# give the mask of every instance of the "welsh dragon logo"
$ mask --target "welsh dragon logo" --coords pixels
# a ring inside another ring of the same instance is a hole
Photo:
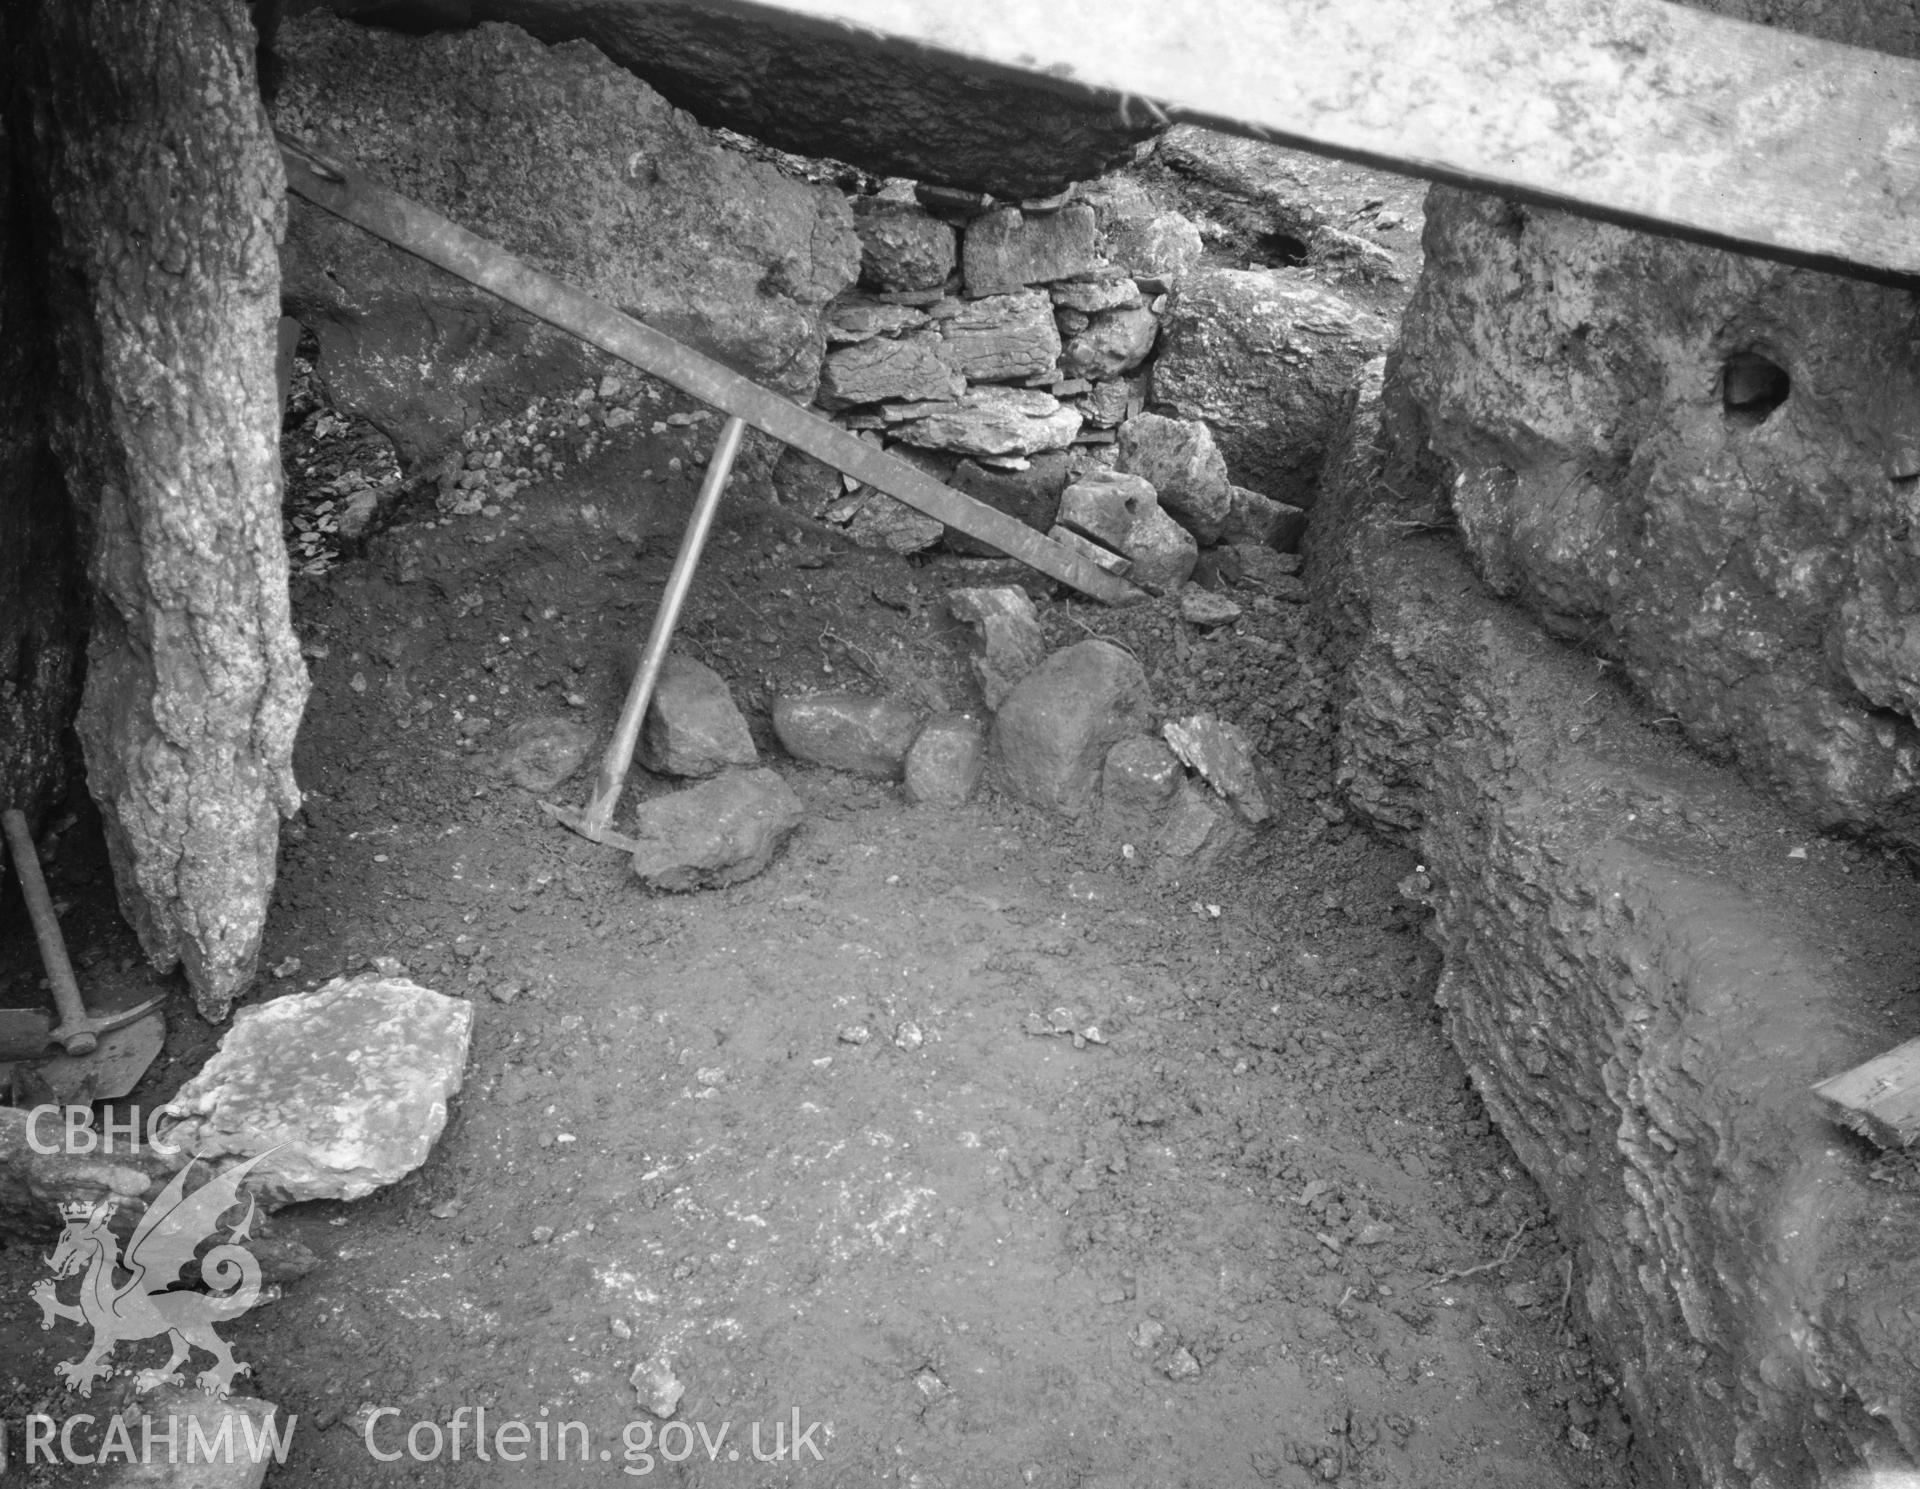
[[[197,1375],[198,1385],[217,1400],[229,1396],[235,1376],[251,1372],[214,1330],[215,1324],[240,1317],[260,1299],[259,1264],[245,1246],[256,1211],[250,1196],[246,1215],[200,1260],[200,1278],[213,1292],[174,1290],[202,1243],[217,1236],[221,1217],[239,1203],[241,1181],[267,1154],[263,1153],[208,1180],[189,1195],[184,1186],[198,1159],[176,1173],[138,1222],[122,1259],[118,1240],[108,1227],[117,1204],[111,1198],[90,1206],[83,1202],[61,1205],[65,1228],[48,1263],[55,1280],[41,1279],[30,1292],[43,1311],[42,1329],[51,1329],[58,1317],[93,1327],[93,1346],[81,1360],[58,1362],[55,1371],[82,1395],[91,1395],[93,1382],[114,1373],[107,1360],[118,1343],[168,1335],[173,1354],[163,1367],[137,1371],[134,1390],[144,1393],[164,1384],[182,1384],[180,1369],[195,1346],[214,1356],[215,1364]],[[77,1305],[60,1302],[56,1283],[83,1272]]]

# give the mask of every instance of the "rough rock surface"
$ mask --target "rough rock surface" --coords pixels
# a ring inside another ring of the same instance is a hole
[[[997,207],[967,224],[962,243],[962,270],[969,294],[988,295],[1092,272],[1098,262],[1093,208],[1081,203],[1072,203],[1056,213],[1025,214],[1013,207]]]
[[[954,227],[909,204],[861,198],[855,208],[855,227],[861,243],[861,282],[878,291],[910,291],[943,288],[957,263],[957,239]]]
[[[1181,873],[1199,871],[1219,861],[1235,844],[1239,837],[1232,814],[1204,787],[1189,779],[1182,779],[1164,816],[1163,825],[1153,844],[1156,872],[1167,879]]]
[[[1203,630],[1211,630],[1232,624],[1241,618],[1243,611],[1241,606],[1223,594],[1195,586],[1184,589],[1180,594],[1180,613],[1183,620]]]
[[[1920,1197],[1871,1182],[1869,1156],[1818,1119],[1806,1087],[1893,1043],[1887,987],[1911,985],[1913,953],[1895,929],[1913,921],[1911,885],[1845,876],[1829,856],[1790,860],[1777,809],[1648,727],[1627,696],[1595,689],[1591,657],[1546,643],[1522,613],[1484,593],[1451,540],[1422,535],[1432,498],[1392,505],[1374,480],[1379,447],[1356,458],[1316,511],[1310,570],[1345,639],[1347,695],[1340,709],[1341,778],[1356,809],[1412,847],[1423,867],[1403,888],[1430,906],[1446,965],[1441,991],[1452,1037],[1496,1122],[1546,1193],[1577,1261],[1573,1295],[1622,1388],[1650,1482],[1750,1489],[1783,1484],[1837,1486],[1861,1465],[1910,1460],[1920,1400],[1911,1363],[1920,1338],[1906,1301],[1920,1289]]]
[[[212,1057],[168,1102],[160,1140],[186,1158],[240,1161],[278,1149],[252,1171],[252,1181],[267,1204],[363,1197],[421,1167],[447,1121],[447,1102],[461,1087],[473,1027],[473,1006],[402,979],[366,974],[242,1009]]]
[[[569,779],[587,759],[597,741],[592,732],[576,720],[567,716],[545,715],[518,721],[507,730],[499,750],[478,763],[490,773],[506,775],[516,785],[537,795],[549,792]]]
[[[904,405],[889,413],[892,434],[908,444],[972,455],[1024,455],[1069,447],[1082,424],[1082,416],[1042,390],[986,385],[973,387],[957,400]]]
[[[933,332],[923,330],[899,337],[877,336],[831,350],[824,360],[817,399],[819,406],[830,411],[857,405],[892,400],[922,401],[954,399],[964,393],[964,384],[945,355],[944,343]]]
[[[1015,587],[953,589],[947,593],[948,608],[955,619],[974,627],[980,636],[982,652],[971,660],[989,710],[998,709],[1012,689],[1044,661],[1047,652],[1037,613],[1027,593]]]
[[[949,482],[954,488],[1043,532],[1054,526],[1059,498],[1069,478],[1069,457],[1063,452],[1043,452],[1031,457],[1028,470],[1004,471],[983,466],[972,460],[961,460]],[[979,556],[998,556],[998,549],[951,529],[947,535],[948,545],[957,552]]]
[[[1083,198],[1094,208],[1098,228],[1109,256],[1135,273],[1176,280],[1200,260],[1205,247],[1197,226],[1183,214],[1162,208],[1137,181],[1126,175],[1113,175],[1082,189]]]
[[[951,806],[965,804],[977,789],[985,766],[986,746],[985,731],[978,720],[964,713],[937,716],[926,724],[910,749],[905,764],[905,790],[910,801],[920,804]]]
[[[33,139],[12,141],[38,205],[46,267],[40,286],[56,349],[52,440],[93,551],[86,559],[94,587],[85,692],[78,723],[91,794],[102,812],[121,908],[156,968],[183,965],[201,1013],[218,1020],[252,978],[274,880],[279,818],[299,807],[290,754],[309,685],[288,614],[287,559],[280,528],[275,356],[280,287],[275,243],[284,209],[280,166],[260,112],[239,10],[207,0],[182,0],[162,27],[145,7],[47,7],[9,55],[19,116],[32,116]],[[42,662],[54,682],[70,663],[58,646]]]
[[[343,149],[382,180],[540,268],[794,396],[813,395],[824,349],[820,309],[855,280],[861,256],[850,210],[837,192],[801,183],[714,143],[700,126],[583,41],[549,48],[509,25],[421,38],[360,28],[317,13],[282,29],[285,70],[274,122],[296,139],[344,135]],[[436,454],[459,436],[470,414],[496,417],[534,393],[575,386],[586,364],[580,344],[354,227],[295,200],[284,253],[287,307],[321,340],[320,370],[336,408],[364,414],[393,439],[408,463]]]
[[[124,1419],[131,1444],[152,1443],[151,1453],[136,1452],[123,1459],[107,1454],[113,1438],[104,1438],[99,1457],[118,1466],[102,1470],[97,1481],[104,1489],[261,1489],[275,1460],[267,1445],[275,1437],[290,1442],[298,1423],[275,1404],[251,1396],[231,1395],[216,1399],[195,1384],[165,1385],[140,1398]],[[165,1447],[169,1432],[175,1435],[177,1459],[170,1459]],[[215,1444],[211,1458],[199,1456],[197,1443]],[[248,1449],[253,1442],[262,1445],[258,1457]],[[224,1441],[234,1444],[229,1452],[219,1447]]]
[[[70,1201],[95,1204],[111,1196],[122,1208],[141,1209],[142,1197],[156,1191],[167,1170],[151,1151],[123,1152],[124,1144],[117,1144],[115,1154],[41,1153],[34,1148],[63,1143],[63,1130],[57,1117],[42,1116],[37,1129],[29,1133],[30,1112],[19,1108],[0,1105],[0,1236],[22,1236],[38,1241],[60,1230],[59,1206]]]
[[[1162,506],[1177,518],[1203,545],[1218,540],[1232,511],[1232,490],[1224,459],[1207,424],[1143,412],[1121,426],[1117,469],[1144,477],[1153,485]]]
[[[944,524],[884,493],[865,488],[866,494],[847,522],[846,532],[861,547],[880,548],[903,554],[919,552],[938,542],[947,531]]]
[[[1106,469],[1094,469],[1063,491],[1058,518],[1062,527],[1083,534],[1131,560],[1129,579],[1153,590],[1171,591],[1178,588],[1194,572],[1199,550],[1192,534],[1162,511],[1152,485],[1142,477]]]
[[[1073,376],[1101,380],[1116,378],[1139,367],[1153,350],[1159,321],[1147,308],[1137,306],[1095,312],[1087,329],[1073,336],[1066,346],[1061,367]]]
[[[1010,382],[1050,372],[1061,356],[1061,342],[1048,295],[1037,289],[944,304],[935,317],[950,365],[974,382]]]
[[[1165,723],[1161,733],[1174,753],[1241,813],[1250,822],[1257,824],[1271,816],[1251,745],[1238,726],[1210,715],[1196,715]]]
[[[1158,130],[1143,114],[1135,125],[1118,115],[1110,98],[1071,94],[1003,75],[991,77],[928,50],[891,45],[848,31],[785,23],[776,13],[733,14],[689,0],[328,0],[337,11],[388,24],[466,26],[477,20],[509,20],[549,42],[585,38],[708,124],[723,125],[797,154],[847,162],[882,176],[904,177],[1019,199],[1048,197],[1073,181],[1097,176]]]
[[[768,867],[779,848],[800,825],[805,815],[798,797],[775,772],[762,768],[729,770],[701,784],[642,802],[636,810],[632,835],[642,844],[631,857],[631,869],[649,888],[671,892],[723,887],[753,877]]]
[[[999,784],[1015,797],[1076,817],[1089,811],[1107,751],[1122,739],[1141,732],[1151,723],[1152,706],[1147,682],[1138,660],[1110,642],[1090,640],[1059,650],[1019,684],[997,709],[990,748]]]
[[[699,660],[670,653],[663,664],[641,730],[638,758],[643,767],[657,773],[686,777],[709,777],[730,766],[751,766],[759,759],[747,723],[734,702],[724,678]]]
[[[1205,269],[1188,274],[1178,286],[1164,321],[1152,382],[1153,402],[1185,418],[1207,420],[1236,479],[1295,506],[1309,507],[1331,427],[1363,366],[1386,350],[1394,334],[1387,323],[1341,298],[1303,273]]]
[[[1301,508],[1276,501],[1246,488],[1235,486],[1232,490],[1232,505],[1220,539],[1227,543],[1247,543],[1288,551],[1296,550],[1305,531],[1307,515]]]
[[[1103,764],[1100,783],[1100,825],[1105,834],[1144,849],[1160,832],[1168,806],[1185,778],[1184,769],[1162,740],[1145,734],[1125,737],[1110,748]]]
[[[773,728],[782,746],[796,758],[820,765],[889,780],[901,779],[906,755],[921,727],[922,714],[900,700],[839,693],[825,693],[801,697],[789,696],[776,699],[772,711]]]
[[[1706,750],[1730,755],[1818,822],[1920,845],[1920,627],[1920,558],[1911,539],[1920,446],[1920,357],[1911,338],[1915,303],[1906,292],[1772,264],[1441,190],[1428,207],[1428,266],[1406,321],[1404,369],[1435,446],[1459,473],[1452,506],[1483,576],[1554,630],[1600,649]],[[1503,313],[1461,316],[1498,293]]]

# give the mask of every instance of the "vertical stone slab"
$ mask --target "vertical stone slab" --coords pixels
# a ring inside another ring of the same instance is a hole
[[[258,100],[244,8],[216,0],[31,0],[11,11],[12,60],[31,136],[24,142],[56,351],[52,437],[89,544],[95,616],[79,727],[93,796],[103,812],[121,905],[157,968],[183,963],[203,1014],[217,1020],[251,979],[273,880],[279,816],[298,808],[290,750],[309,686],[289,620],[286,559],[280,535],[274,348],[280,298],[276,243],[284,225],[283,178]]]

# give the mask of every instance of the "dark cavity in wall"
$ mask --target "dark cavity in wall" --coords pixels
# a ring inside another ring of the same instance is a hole
[[[1737,427],[1757,427],[1788,400],[1791,390],[1791,379],[1786,369],[1759,351],[1748,350],[1735,353],[1728,358],[1723,368],[1721,382],[1724,415],[1728,423]]]
[[[16,121],[0,114],[0,807],[19,806],[35,817],[66,789],[72,763],[68,726],[77,708],[84,671],[88,610],[72,508],[48,443],[43,393],[53,378],[52,354],[32,238],[15,167]]]

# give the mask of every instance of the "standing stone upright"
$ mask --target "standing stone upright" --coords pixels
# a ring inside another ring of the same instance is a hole
[[[276,244],[284,225],[283,172],[256,95],[252,33],[242,7],[217,0],[30,0],[7,14],[10,63],[31,133],[21,145],[44,223],[45,293],[57,351],[53,436],[71,494],[92,537],[93,627],[79,729],[92,795],[101,810],[121,906],[156,969],[183,963],[201,1013],[217,1021],[252,978],[275,870],[279,817],[299,807],[290,752],[309,686],[289,617],[287,560],[280,532],[275,349],[281,298]]]

